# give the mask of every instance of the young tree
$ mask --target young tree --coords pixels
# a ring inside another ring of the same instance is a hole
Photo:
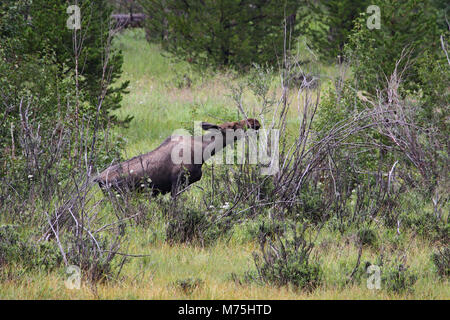
[[[71,70],[78,69],[79,76],[79,89],[85,92],[84,99],[90,106],[95,106],[102,89],[102,78],[107,76],[110,84],[114,84],[120,76],[123,60],[121,53],[116,50],[111,50],[107,70],[103,70],[104,50],[109,34],[111,8],[107,0],[77,0],[81,13],[81,29],[77,31],[77,48],[74,48],[73,43],[74,32],[66,26],[69,15],[66,10],[73,2],[62,0],[22,0],[18,1],[4,0],[0,7],[0,38],[3,48],[9,58],[9,63],[19,68],[34,59],[42,59],[51,54],[54,58],[54,64],[59,67],[55,78],[56,82]],[[126,91],[127,83],[108,87],[101,114],[104,121],[119,120],[109,112],[120,107],[122,96]],[[22,78],[17,78],[14,85],[19,88],[30,82],[29,75],[25,71]],[[79,66],[74,58],[76,54]],[[93,114],[97,110],[91,110]],[[13,76],[9,75],[11,81]]]
[[[66,9],[74,2],[61,0],[18,0],[5,0],[0,3],[0,163],[0,177],[3,170],[10,172],[12,163],[21,170],[27,166],[19,158],[25,151],[17,137],[22,133],[20,127],[26,117],[32,118],[41,138],[32,138],[46,147],[45,155],[50,158],[54,156],[52,152],[51,138],[60,136],[62,127],[66,128],[65,144],[76,144],[80,139],[76,135],[77,130],[85,130],[91,135],[98,131],[95,141],[99,141],[106,136],[106,126],[121,123],[110,111],[119,108],[127,83],[116,84],[120,76],[123,59],[121,53],[110,46],[110,8],[107,1],[81,0],[77,2],[81,9],[81,29],[74,31],[67,27],[68,14]],[[105,150],[103,161],[110,163],[118,153],[117,145],[113,143],[110,150]],[[70,171],[75,154],[66,153],[59,165]],[[89,147],[95,148],[94,141]]]

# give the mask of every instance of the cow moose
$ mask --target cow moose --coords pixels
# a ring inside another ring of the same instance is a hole
[[[147,153],[109,167],[102,172],[94,179],[104,191],[112,188],[117,191],[134,190],[145,188],[151,188],[154,194],[171,192],[172,198],[176,196],[180,185],[193,183],[200,180],[202,176],[202,165],[216,153],[244,136],[246,129],[260,130],[260,123],[255,119],[246,119],[236,122],[228,122],[218,125],[202,122],[202,129],[210,132],[199,137],[189,136],[171,136],[164,140],[159,147]],[[173,161],[174,154],[183,160],[178,163]],[[201,150],[201,155],[195,154],[195,150]],[[190,154],[182,154],[187,150]]]

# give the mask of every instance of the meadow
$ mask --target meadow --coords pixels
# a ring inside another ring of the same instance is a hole
[[[282,286],[242,280],[241,275],[256,270],[252,254],[260,248],[255,235],[261,220],[269,213],[262,211],[261,216],[241,220],[224,235],[208,245],[192,243],[168,243],[165,238],[165,230],[168,220],[160,206],[169,206],[170,196],[166,194],[149,204],[145,198],[141,207],[142,223],[127,223],[125,240],[119,252],[143,257],[128,256],[117,277],[96,283],[82,280],[81,289],[69,290],[64,282],[67,278],[64,267],[49,271],[42,269],[24,271],[18,276],[12,271],[10,276],[3,274],[0,289],[0,299],[255,299],[450,299],[450,287],[447,278],[439,277],[431,257],[436,248],[435,243],[411,230],[382,227],[375,229],[376,239],[365,245],[362,251],[358,238],[358,229],[350,228],[344,232],[328,229],[322,231],[315,242],[313,255],[321,263],[323,282],[312,290],[303,290],[290,285]],[[205,121],[216,123],[237,119],[239,113],[233,100],[231,87],[236,86],[242,78],[231,71],[197,71],[184,62],[176,61],[161,50],[158,45],[147,43],[141,29],[123,32],[113,44],[124,52],[122,80],[130,80],[129,94],[125,96],[117,115],[122,118],[129,114],[134,117],[127,128],[117,128],[115,134],[124,138],[123,158],[127,159],[154,149],[177,128],[191,129],[194,121]],[[388,290],[389,285],[383,282],[380,289],[368,289],[365,270],[359,267],[367,262],[376,263],[381,251],[385,255],[401,252],[410,270],[417,278],[413,285],[403,291]],[[200,206],[204,196],[211,183],[211,164],[207,164],[202,180],[185,192],[182,199],[189,199],[189,205]],[[258,107],[258,100],[250,92],[246,92],[243,99],[249,111]],[[359,281],[348,283],[349,275],[358,262]],[[339,72],[331,67],[322,67],[321,71],[331,78]],[[295,127],[294,111],[288,111],[288,123]],[[100,199],[104,195],[96,189],[95,199]],[[106,206],[101,211],[105,215],[111,214]],[[323,93],[330,84],[325,82],[322,87]],[[226,203],[215,203],[215,210]],[[280,92],[279,86],[274,92]]]

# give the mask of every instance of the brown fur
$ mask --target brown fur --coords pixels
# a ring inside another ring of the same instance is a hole
[[[208,159],[201,158],[201,164],[194,164],[194,146],[200,144],[202,149],[202,156],[205,148],[211,145],[210,133],[201,137],[186,137],[180,136],[173,139],[169,137],[158,147],[154,150],[142,155],[140,155],[106,169],[93,180],[98,183],[102,189],[107,189],[112,188],[116,190],[134,190],[143,187],[149,187],[153,189],[154,193],[164,193],[172,192],[172,196],[175,196],[179,185],[184,183],[191,184],[201,179],[202,173],[202,164]],[[216,151],[224,147],[234,141],[225,141],[225,135],[228,130],[235,130],[249,128],[257,130],[261,127],[257,119],[249,119],[236,122],[229,122],[218,125],[203,122],[201,127],[205,130],[215,129],[219,130],[224,138],[223,146],[216,146]],[[191,164],[175,164],[172,162],[171,155],[173,148],[186,143],[191,143]]]

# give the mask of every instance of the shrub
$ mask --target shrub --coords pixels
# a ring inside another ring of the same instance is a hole
[[[295,225],[291,225],[292,235],[282,234],[278,234],[277,241],[273,242],[265,231],[263,226],[261,226],[261,232],[259,236],[260,254],[254,252],[254,260],[260,280],[264,282],[278,286],[282,286],[291,285],[296,288],[307,290],[312,290],[319,286],[322,280],[322,271],[318,261],[312,261],[310,255],[313,248],[313,243],[305,241],[305,226],[301,227],[300,232],[297,231]]]
[[[355,19],[360,13],[364,12],[371,2],[366,0],[330,0],[326,1],[307,1],[308,10],[303,10],[302,22],[305,18],[308,24],[302,28],[311,40],[311,46],[318,51],[324,60],[331,61],[335,61],[340,56],[338,61],[342,61],[343,52],[344,46],[347,42],[353,28]]]
[[[242,274],[230,273],[229,275],[229,279],[235,283],[237,285],[247,285],[252,283],[256,283],[260,285],[261,285],[265,284],[261,280],[256,271],[252,270],[247,270],[249,271],[246,271]]]
[[[190,207],[190,203],[182,203],[178,201],[168,208],[169,212],[167,216],[169,220],[166,229],[166,240],[170,243],[191,243],[198,244],[205,246],[212,244],[232,228],[234,218],[231,211],[226,214],[226,210],[222,209],[217,212],[213,209],[208,211]]]
[[[62,261],[61,255],[55,243],[43,242],[35,243],[27,234],[19,233],[18,227],[10,225],[0,226],[0,267],[13,265],[18,265],[27,270],[43,269],[48,271],[54,269],[60,265]]]
[[[406,47],[411,48],[411,60],[420,56],[428,49],[433,49],[435,53],[438,48],[439,34],[436,12],[430,0],[425,1],[413,0],[394,1],[390,0],[375,0],[369,4],[379,6],[382,14],[380,29],[370,30],[366,25],[369,14],[363,12],[355,22],[355,28],[349,37],[349,42],[346,49],[346,58],[352,62],[359,90],[364,90],[376,95],[376,90],[382,88],[386,80],[385,76],[393,73]],[[418,78],[416,70],[409,70],[404,79],[404,85],[413,88]],[[404,58],[397,69],[401,70],[410,61]]]
[[[388,265],[383,266],[382,270],[381,279],[383,285],[385,289],[389,292],[402,293],[406,291],[411,291],[413,286],[418,278],[416,274],[403,264],[396,261]]]
[[[65,249],[65,255],[68,265],[76,265],[81,269],[83,277],[88,281],[92,283],[105,281],[113,276],[116,271],[115,266],[116,261],[115,257],[120,243],[116,240],[121,238],[121,236],[98,236],[95,238],[89,234],[85,233],[81,235],[71,234],[67,234],[63,236],[62,243]],[[121,264],[124,264],[126,260],[122,260]]]
[[[438,275],[442,277],[449,277],[450,275],[450,247],[446,245],[446,247],[440,249],[432,254],[431,258],[436,268]]]
[[[377,245],[377,241],[378,239],[376,231],[371,228],[367,227],[362,227],[357,233],[358,241],[361,245],[366,246],[370,246],[372,247]]]
[[[190,243],[196,241],[203,242],[204,238],[205,228],[207,226],[208,222],[206,218],[202,213],[197,210],[193,209],[186,209],[184,210],[180,210],[171,214],[171,218],[167,225],[166,232],[166,240],[172,243]]]
[[[79,266],[87,280],[93,282],[101,281],[112,275],[114,271],[113,260],[115,255],[113,241],[107,237],[94,239],[90,235],[80,238],[68,233],[62,236],[61,244],[65,252],[63,257],[56,241],[42,241],[38,242],[33,240],[31,236],[24,232],[19,232],[17,227],[9,225],[0,226],[0,268],[7,267],[7,269],[20,267],[27,271],[43,269],[43,270],[50,271],[63,265],[63,260],[66,259],[68,265],[74,265]]]
[[[187,295],[191,295],[195,289],[200,288],[203,286],[204,282],[202,279],[196,278],[189,278],[185,279],[177,280],[173,283],[175,287],[181,289],[183,293]]]
[[[439,242],[448,243],[450,240],[450,223],[444,221],[440,219],[434,214],[421,208],[418,212],[411,212],[405,213],[401,215],[401,221],[402,225],[415,231],[422,237],[429,240]]]
[[[67,1],[55,0],[19,0],[3,0],[0,9],[0,39],[8,57],[7,61],[19,75],[7,74],[18,81],[14,82],[15,89],[26,87],[30,84],[31,75],[26,72],[27,64],[35,59],[49,60],[57,67],[51,75],[56,82],[71,70],[75,70],[76,64],[73,42],[73,31],[66,27],[66,20],[70,17],[66,12],[69,5]],[[80,6],[81,20],[81,28],[77,39],[79,68],[79,89],[83,91],[82,99],[88,103],[87,107],[80,109],[79,117],[87,116],[92,117],[96,114],[96,106],[98,102],[98,97],[103,93],[105,82],[109,85],[107,89],[105,100],[102,106],[100,121],[108,122],[117,119],[110,111],[120,108],[120,103],[128,83],[112,86],[120,77],[122,70],[123,58],[121,53],[113,48],[108,52],[109,58],[108,64],[104,70],[105,49],[110,35],[110,15],[112,10],[108,0],[81,0],[76,3]],[[42,110],[50,115],[57,112],[55,103],[50,110]],[[110,74],[108,80],[104,79],[104,71]],[[40,74],[36,79],[47,76]],[[41,89],[48,82],[42,82]],[[33,68],[39,68],[37,63]]]
[[[93,166],[103,167],[120,156],[121,143],[108,143],[111,138],[110,126],[119,122],[111,112],[120,107],[120,101],[126,86],[115,83],[121,73],[122,55],[112,47],[109,20],[110,11],[107,1],[79,1],[82,17],[82,28],[83,40],[77,54],[74,53],[74,33],[66,27],[68,2],[59,0],[45,1],[22,0],[18,1],[5,0],[0,5],[0,104],[0,178],[7,187],[0,194],[0,206],[6,206],[15,201],[15,205],[27,198],[34,200],[39,197],[49,202],[59,186],[73,178],[72,174],[89,171],[82,167],[81,156]],[[80,65],[76,68],[76,56]],[[25,177],[32,176],[32,181]],[[11,199],[17,196],[22,199]]]

